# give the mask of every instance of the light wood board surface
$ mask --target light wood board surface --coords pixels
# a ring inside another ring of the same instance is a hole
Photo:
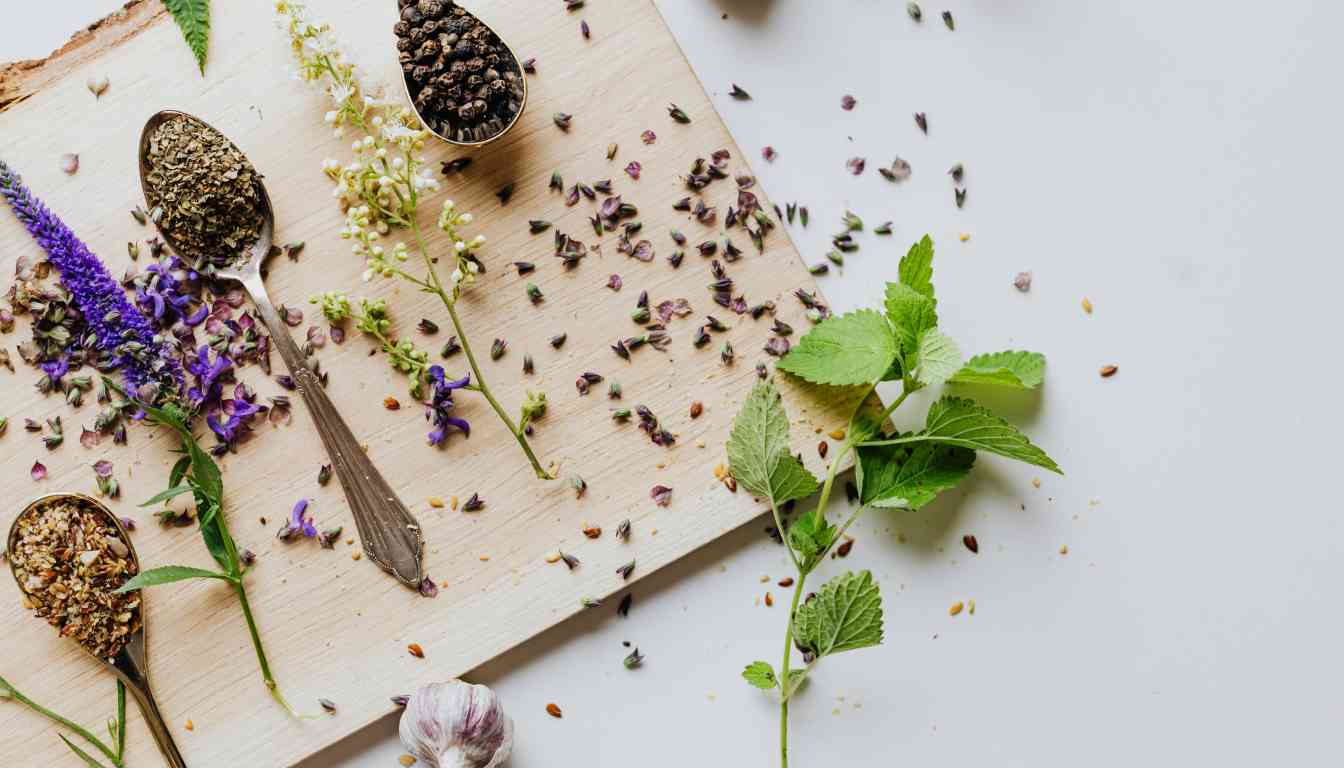
[[[711,302],[709,261],[690,248],[681,269],[671,269],[669,229],[682,229],[694,243],[722,236],[722,216],[737,194],[732,180],[717,181],[705,194],[721,215],[712,228],[670,208],[685,192],[680,178],[694,158],[727,147],[734,173],[748,167],[650,0],[595,4],[575,15],[557,1],[500,0],[473,6],[524,57],[538,57],[527,113],[508,138],[474,154],[475,163],[422,208],[428,228],[445,196],[476,213],[489,272],[462,306],[472,340],[484,350],[495,337],[509,340],[509,353],[484,369],[500,400],[515,413],[526,389],[545,389],[552,405],[532,441],[543,461],[589,482],[587,494],[578,499],[567,481],[536,481],[517,447],[480,397],[462,395],[457,411],[475,427],[469,440],[454,435],[443,450],[426,447],[423,410],[408,397],[404,380],[358,335],[316,353],[331,378],[328,392],[427,532],[427,571],[447,586],[431,601],[403,588],[341,541],[335,552],[274,539],[278,524],[298,497],[310,498],[319,526],[355,530],[337,483],[318,487],[316,473],[325,456],[300,401],[291,426],[270,429],[224,461],[227,510],[235,538],[260,556],[248,587],[281,690],[302,710],[315,712],[319,696],[336,702],[339,713],[307,721],[291,720],[267,698],[237,605],[226,588],[202,582],[157,587],[146,596],[151,666],[159,703],[191,765],[289,765],[392,710],[388,697],[427,681],[459,675],[579,611],[581,597],[608,598],[626,587],[614,570],[635,558],[634,581],[766,511],[743,491],[732,495],[713,475],[738,404],[754,382],[771,321],[735,315]],[[320,167],[324,158],[348,159],[348,139],[335,139],[321,121],[329,102],[317,89],[293,78],[289,46],[268,0],[240,0],[215,6],[207,75],[200,77],[176,26],[157,4],[140,3],[70,52],[37,67],[0,73],[0,155],[119,275],[127,265],[126,242],[151,236],[127,214],[142,199],[136,175],[135,143],[143,121],[162,107],[198,114],[231,137],[265,175],[276,209],[278,241],[307,241],[300,260],[274,262],[267,284],[276,302],[305,308],[306,326],[318,318],[307,297],[329,288],[388,297],[402,332],[436,351],[449,332],[446,314],[434,298],[387,282],[361,283],[362,265],[338,236],[343,221]],[[135,542],[145,565],[210,563],[195,529],[161,529],[137,503],[163,487],[174,456],[164,435],[133,426],[129,447],[81,448],[76,437],[98,410],[91,401],[78,411],[33,391],[38,373],[21,365],[15,375],[0,370],[0,403],[12,426],[0,442],[0,524],[7,526],[26,498],[58,489],[90,491],[93,461],[110,458],[124,490],[113,510],[139,520]],[[14,584],[0,578],[0,617],[5,627],[0,672],[27,694],[94,728],[113,711],[113,681],[75,647],[23,612]],[[593,245],[590,201],[568,209],[546,183],[557,168],[569,183],[611,178],[625,201],[635,203],[658,258],[646,265],[618,254],[613,234],[575,270],[564,270],[552,255],[551,233],[529,235],[526,220],[540,217]],[[730,234],[746,255],[727,269],[751,304],[773,298],[780,318],[805,331],[804,310],[790,292],[815,286],[781,226],[758,255],[740,228]],[[356,60],[400,94],[391,35],[395,2],[311,2],[315,16],[329,21]],[[78,765],[45,721],[18,706],[0,706],[0,765]],[[643,348],[625,363],[607,345],[639,332],[628,316],[641,289],[657,301],[685,297],[696,314],[670,321],[673,343],[665,353]],[[622,382],[625,406],[646,403],[679,438],[670,450],[653,445],[635,424],[613,424],[605,383],[580,398],[573,379],[586,370]],[[797,446],[813,445],[844,421],[847,405],[835,392],[804,394],[783,381]],[[0,274],[41,251],[7,210],[0,213]],[[22,419],[63,415],[70,440],[51,453],[21,427]],[[158,764],[154,743],[133,712],[128,765]],[[701,351],[690,340],[707,312],[734,326]],[[431,508],[427,500],[475,493],[487,500],[480,514]],[[253,368],[245,373],[263,398],[283,391]],[[583,560],[576,571],[543,560],[559,547]],[[656,508],[648,494],[655,483],[674,488],[671,506]],[[96,101],[84,85],[90,75],[108,76],[112,87]],[[80,153],[80,171],[68,177],[57,168],[62,152]],[[538,263],[537,273],[521,279],[507,264],[517,258]],[[717,349],[726,338],[738,351],[736,365],[721,366]],[[680,126],[666,116],[669,102],[679,104],[694,121]],[[51,469],[47,480],[34,484],[27,469],[39,458]],[[423,316],[445,329],[425,340],[414,329]],[[434,162],[465,154],[436,143],[426,153]],[[550,121],[557,110],[576,115],[567,134]],[[530,279],[547,297],[534,308],[523,294]],[[634,524],[628,544],[612,534],[625,517]],[[0,343],[12,349],[28,330],[23,322]],[[515,182],[514,198],[502,208],[494,192]],[[536,358],[535,376],[520,375],[524,352]],[[633,159],[644,165],[638,182],[621,171]],[[604,287],[612,272],[625,279],[619,294]],[[803,455],[814,472],[825,470],[816,450]],[[557,352],[545,340],[562,331],[569,341]],[[604,529],[596,541],[580,533],[586,523]],[[593,27],[591,42],[579,36],[580,18]],[[389,394],[404,404],[397,412],[382,407]],[[408,642],[424,647],[424,660],[407,654]],[[454,375],[466,365],[460,356],[445,363]],[[705,403],[699,420],[687,415],[695,400]],[[659,135],[651,146],[639,140],[645,128]],[[613,141],[621,146],[614,162],[604,156]]]

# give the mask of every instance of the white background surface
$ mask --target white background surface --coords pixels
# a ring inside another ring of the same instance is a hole
[[[969,353],[1021,346],[1048,353],[1048,380],[1041,398],[987,398],[1058,458],[1069,475],[1032,487],[1033,470],[983,457],[971,482],[918,515],[873,512],[858,527],[853,555],[838,565],[873,568],[886,594],[886,644],[825,661],[793,709],[795,766],[1330,765],[1341,717],[1339,641],[1340,505],[1332,486],[1341,366],[1337,345],[1339,140],[1342,7],[1332,3],[951,0],[925,6],[925,24],[913,25],[898,0],[660,0],[666,18],[745,151],[775,145],[777,162],[752,161],[771,198],[810,205],[813,227],[791,232],[809,262],[820,259],[847,206],[873,224],[893,218],[898,235],[888,241],[865,235],[843,274],[824,279],[826,294],[841,310],[876,303],[902,249],[927,230],[939,243],[936,277],[944,326]],[[519,727],[513,766],[775,766],[776,706],[737,677],[748,660],[778,661],[785,609],[757,604],[772,581],[788,575],[786,555],[762,535],[763,519],[639,584],[629,620],[594,610],[538,638],[472,675],[496,688]],[[74,29],[118,5],[115,1],[20,4],[0,27],[0,60],[44,55]],[[313,766],[391,767],[400,751],[391,721],[310,761]],[[898,154],[914,166],[912,180],[894,187],[874,172]],[[965,211],[954,209],[947,167],[965,162],[969,195]],[[648,658],[643,670],[624,671],[622,639],[637,643]],[[897,415],[902,427],[918,423],[928,398],[914,398]],[[1023,268],[1035,272],[1033,291],[1019,295],[1010,281]],[[975,598],[977,615],[948,617],[950,603]],[[868,156],[867,174],[847,176],[845,159]],[[735,81],[756,97],[742,104],[725,95]],[[916,132],[913,111],[928,112],[930,136]],[[947,32],[937,14],[952,8],[958,31]],[[961,548],[962,534],[978,536],[978,557]],[[846,91],[859,99],[853,113],[838,108]],[[1110,362],[1121,372],[1103,382],[1096,369]],[[565,709],[560,721],[542,711],[553,700]],[[1078,304],[1087,295],[1097,308],[1088,318]]]

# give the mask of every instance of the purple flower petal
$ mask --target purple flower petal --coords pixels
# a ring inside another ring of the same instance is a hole
[[[655,485],[650,492],[650,496],[656,505],[663,507],[667,507],[670,503],[673,489],[669,487],[661,485]]]
[[[654,258],[654,248],[652,243],[648,240],[640,240],[634,247],[630,255],[634,258],[644,262],[651,262]]]
[[[642,171],[642,165],[636,161],[631,161],[625,168],[626,173],[633,179],[638,180]]]
[[[111,477],[113,470],[113,463],[108,460],[104,459],[98,461],[93,464],[93,468],[97,476],[103,478]]]
[[[431,577],[426,576],[417,588],[422,597],[431,598],[437,597],[439,590],[438,586]]]
[[[845,164],[850,173],[856,176],[862,174],[865,168],[866,164],[865,158],[859,157],[853,157]]]
[[[47,467],[39,461],[35,461],[30,471],[30,476],[35,481],[40,481],[46,478],[47,474]]]
[[[623,286],[623,281],[619,274],[614,274],[614,273],[609,276],[607,287],[614,291],[619,292]]]
[[[657,136],[655,132],[651,130],[646,130],[641,134],[641,138],[644,144],[649,145],[654,144],[657,138]]]
[[[857,102],[854,96],[847,94],[842,97],[841,104],[843,110],[848,111],[852,111],[856,105]]]
[[[100,434],[85,427],[82,430],[79,441],[81,446],[86,449],[90,449],[98,445],[102,439]]]

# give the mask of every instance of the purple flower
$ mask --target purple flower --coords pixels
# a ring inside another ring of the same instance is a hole
[[[235,448],[237,444],[252,434],[251,424],[254,417],[267,411],[266,407],[255,403],[255,393],[242,382],[235,385],[233,398],[221,400],[206,416],[207,424],[218,440],[218,444],[211,450],[217,456]]]
[[[151,325],[127,298],[118,281],[110,275],[104,265],[72,231],[23,185],[19,176],[4,162],[0,160],[0,193],[29,233],[47,253],[49,262],[60,272],[61,280],[97,341],[98,348],[121,370],[131,392],[150,391],[162,398],[169,398],[181,393],[182,374],[176,358],[167,344],[156,336]]]
[[[222,396],[222,387],[227,374],[231,372],[232,363],[223,353],[215,354],[212,362],[211,355],[212,351],[209,346],[200,346],[195,359],[188,359],[186,365],[187,371],[197,378],[188,391],[188,399],[193,408],[199,409],[217,404]]]
[[[309,538],[317,538],[319,534],[313,522],[312,516],[307,514],[308,502],[307,498],[298,500],[292,509],[289,521],[283,526],[277,534],[277,538],[287,542],[297,536]]]
[[[443,368],[437,364],[427,370],[433,389],[431,402],[426,409],[426,418],[436,427],[428,433],[428,441],[430,445],[438,445],[446,439],[448,426],[454,427],[469,437],[470,425],[466,420],[454,417],[450,413],[454,406],[452,394],[454,390],[467,386],[470,382],[470,374],[456,380],[447,380]]]

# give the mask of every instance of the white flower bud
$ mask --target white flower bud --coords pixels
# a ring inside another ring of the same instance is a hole
[[[336,120],[337,116],[337,112],[333,110],[325,113],[324,117],[324,121],[328,124],[334,124]]]

